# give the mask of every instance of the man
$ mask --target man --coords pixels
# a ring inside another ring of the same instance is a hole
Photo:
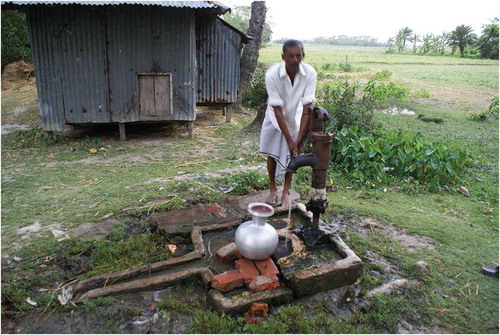
[[[279,205],[277,191],[276,181],[281,182],[284,174],[284,185],[280,204],[287,207],[289,203],[289,191],[292,173],[286,172],[286,168],[292,155],[300,153],[303,148],[303,140],[307,133],[309,122],[309,108],[315,100],[315,94],[317,74],[313,67],[301,62],[305,55],[303,45],[299,40],[289,40],[284,43],[282,57],[283,61],[270,67],[266,73],[266,87],[268,95],[268,105],[262,127],[260,141],[260,153],[268,155],[267,166],[270,183],[270,192],[265,202],[272,205]]]

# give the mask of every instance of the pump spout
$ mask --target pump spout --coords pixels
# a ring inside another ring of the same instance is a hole
[[[306,166],[310,166],[312,167],[316,165],[318,158],[315,154],[310,154],[300,155],[291,159],[287,167],[287,171],[292,173],[296,173],[299,168]]]

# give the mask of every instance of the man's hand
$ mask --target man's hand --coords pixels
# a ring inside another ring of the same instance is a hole
[[[296,142],[290,137],[288,139],[287,137],[287,142],[289,151],[293,154],[297,154],[298,152],[298,147]]]
[[[304,141],[299,141],[296,143],[297,149],[297,154],[301,154],[304,148]]]

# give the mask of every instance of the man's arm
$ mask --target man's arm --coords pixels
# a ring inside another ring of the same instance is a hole
[[[290,151],[297,152],[297,145],[294,141],[290,133],[283,114],[282,111],[282,107],[280,106],[273,106],[274,111],[278,125],[279,126],[281,131],[284,136],[287,143]]]
[[[309,129],[310,115],[309,108],[310,108],[312,104],[305,104],[307,105],[303,105],[302,117],[301,118],[299,131],[296,142],[297,153],[301,153],[303,149],[304,144],[303,140],[304,138],[307,134]]]

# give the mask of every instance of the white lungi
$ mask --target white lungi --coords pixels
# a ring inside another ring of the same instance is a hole
[[[263,154],[268,155],[275,159],[277,163],[275,177],[277,182],[282,182],[289,162],[291,158],[289,148],[284,136],[280,130],[276,129],[269,118],[265,118],[262,127],[260,138],[260,153]],[[298,133],[297,131],[296,133],[292,134],[292,138],[296,140]]]

